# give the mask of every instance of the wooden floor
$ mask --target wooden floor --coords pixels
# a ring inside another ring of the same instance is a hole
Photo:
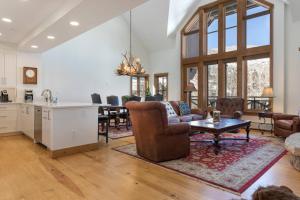
[[[43,147],[34,144],[26,137],[22,135],[15,136],[0,137],[0,199],[3,200],[61,200],[93,199],[110,200],[201,200],[229,200],[233,198],[241,198],[230,193],[214,188],[194,179],[149,163],[143,161],[115,151],[110,148],[133,142],[133,138],[128,138],[111,141],[109,145],[102,144],[100,150],[65,157],[54,160],[48,157],[47,151]],[[296,194],[300,195],[300,173],[295,170],[289,165],[288,156],[285,156],[241,196],[248,199],[254,190],[260,185],[267,185],[271,184],[280,185],[286,185],[295,191]]]

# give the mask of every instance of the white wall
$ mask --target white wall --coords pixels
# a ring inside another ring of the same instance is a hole
[[[71,40],[42,54],[43,76],[43,84],[44,88],[49,88],[54,91],[54,95],[58,97],[59,101],[67,101],[90,102],[91,98],[90,95],[95,92],[100,93],[104,104],[106,101],[106,96],[111,95],[128,95],[130,92],[130,81],[129,77],[121,77],[116,75],[115,71],[122,59],[121,53],[125,53],[129,48],[129,26],[123,17],[117,17],[100,26],[93,29]],[[143,66],[147,69],[149,65],[148,61],[147,52],[137,39],[134,39],[133,49],[133,53],[141,58]]]
[[[174,43],[176,43],[175,48],[158,51],[152,52],[149,57],[151,69],[151,74],[152,92],[155,92],[154,85],[153,75],[157,73],[168,73],[168,77],[169,85],[168,90],[169,88],[168,95],[168,100],[178,100],[180,99],[181,91],[181,78],[180,53],[180,44],[179,39],[174,39]]]
[[[300,21],[293,21],[290,10],[290,8],[287,8],[286,21],[286,58],[286,64],[287,68],[286,73],[286,103],[287,113],[298,114],[298,110],[300,109],[300,92],[299,88],[300,66],[300,54],[299,50],[300,44]]]

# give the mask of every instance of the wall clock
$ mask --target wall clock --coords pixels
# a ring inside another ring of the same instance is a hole
[[[23,84],[37,84],[37,68],[29,67],[23,67]]]

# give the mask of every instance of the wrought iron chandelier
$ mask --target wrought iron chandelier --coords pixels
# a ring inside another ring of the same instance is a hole
[[[123,59],[122,63],[118,66],[117,71],[117,75],[122,76],[133,76],[145,74],[145,69],[142,67],[140,59],[133,56],[132,53],[132,12],[130,9],[130,44],[129,55],[127,52],[124,54],[122,54],[123,58]]]

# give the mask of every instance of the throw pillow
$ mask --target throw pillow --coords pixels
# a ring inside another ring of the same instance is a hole
[[[191,110],[189,106],[186,102],[181,102],[179,103],[180,115],[182,116],[191,114]]]
[[[177,115],[172,106],[169,102],[161,102],[165,105],[166,109],[168,118],[173,117],[177,117]]]

